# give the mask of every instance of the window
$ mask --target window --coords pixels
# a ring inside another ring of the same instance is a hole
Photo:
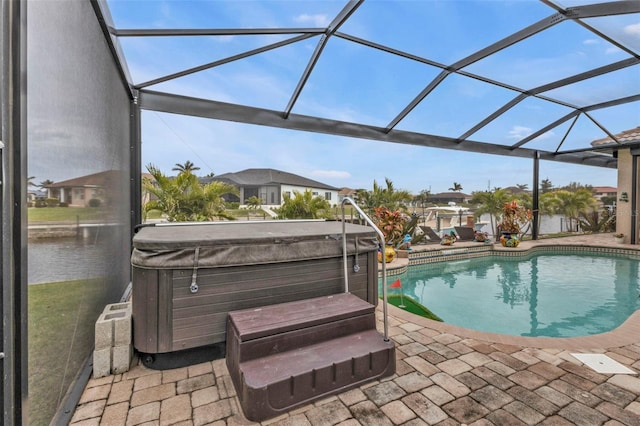
[[[332,193],[330,192],[325,192],[325,201],[326,199],[328,201],[332,199]]]
[[[318,196],[319,195],[317,191],[313,191],[315,192],[312,192],[313,197],[314,196]]]

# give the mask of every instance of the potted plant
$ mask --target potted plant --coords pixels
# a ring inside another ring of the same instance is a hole
[[[615,233],[614,236],[616,243],[621,244],[625,243],[624,242],[624,234],[622,233]]]
[[[402,241],[404,235],[403,231],[406,220],[405,215],[398,210],[392,211],[385,207],[374,208],[374,222],[383,234],[385,238],[386,247],[380,249],[378,253],[378,260],[382,263],[382,252],[384,252],[386,263],[389,263],[395,259],[396,255],[394,247],[398,242]]]
[[[486,232],[484,232],[477,230],[474,233],[474,241],[479,242],[489,242],[489,234]]]
[[[529,223],[532,217],[531,210],[524,207],[518,204],[517,200],[513,200],[504,204],[503,211],[502,220],[498,226],[501,233],[500,241],[503,246],[508,247],[517,247],[520,241],[519,235],[521,232],[522,227]]]
[[[457,239],[456,234],[452,231],[447,235],[448,234],[443,235],[443,236],[440,243],[442,245],[453,245]]]

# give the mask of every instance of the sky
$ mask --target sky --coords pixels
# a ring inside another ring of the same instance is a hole
[[[142,164],[153,164],[169,175],[176,164],[190,161],[200,168],[199,174],[236,172],[249,168],[272,168],[304,176],[333,186],[371,189],[374,181],[392,180],[395,187],[416,193],[426,189],[433,193],[444,192],[458,182],[466,193],[521,184],[532,186],[532,160],[366,140],[145,111],[142,116]],[[549,7],[534,0],[366,1],[340,29],[341,32],[449,65],[553,13]],[[291,113],[386,127],[441,71],[438,67],[388,54],[333,36],[325,47]],[[305,28],[326,27],[340,11],[347,1],[275,1],[107,0],[116,28]],[[285,109],[318,41],[318,36],[236,61],[231,61],[205,71],[153,85],[147,89],[281,111]],[[569,21],[466,67],[465,71],[527,89],[631,57],[624,51]],[[131,78],[137,84],[274,43],[293,36],[274,35],[240,36],[229,35],[213,37],[119,37]],[[456,75],[448,77],[398,124],[397,129],[457,138],[518,94],[513,91]],[[599,122],[617,133],[640,125],[640,102],[592,112],[593,121],[581,116],[575,123],[569,121],[525,145],[529,148],[548,150],[586,148],[591,141],[607,136],[594,123]],[[570,112],[567,107],[529,98],[471,136],[471,140],[510,145]],[[640,92],[638,65],[547,93],[565,102],[585,106]],[[555,187],[575,182],[597,186],[616,186],[617,170],[541,161],[539,179],[549,179]],[[592,19],[594,27],[613,31],[619,41],[640,54],[640,16],[634,15]],[[562,5],[584,4],[584,0],[564,0]],[[52,180],[68,178],[58,174]]]

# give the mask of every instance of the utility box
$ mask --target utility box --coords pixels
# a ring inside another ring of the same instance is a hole
[[[141,228],[133,238],[132,268],[132,300],[134,348],[145,354],[159,354],[185,350],[225,342],[228,312],[340,293],[344,292],[342,221],[262,221],[258,222],[217,222],[202,224],[165,224]],[[345,223],[347,245],[349,292],[374,305],[378,301],[377,252],[378,245],[376,235],[371,227]]]

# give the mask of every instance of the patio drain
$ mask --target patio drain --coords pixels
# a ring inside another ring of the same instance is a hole
[[[592,369],[599,373],[608,374],[637,374],[637,373],[604,354],[594,354],[572,353],[571,355],[579,360]]]

